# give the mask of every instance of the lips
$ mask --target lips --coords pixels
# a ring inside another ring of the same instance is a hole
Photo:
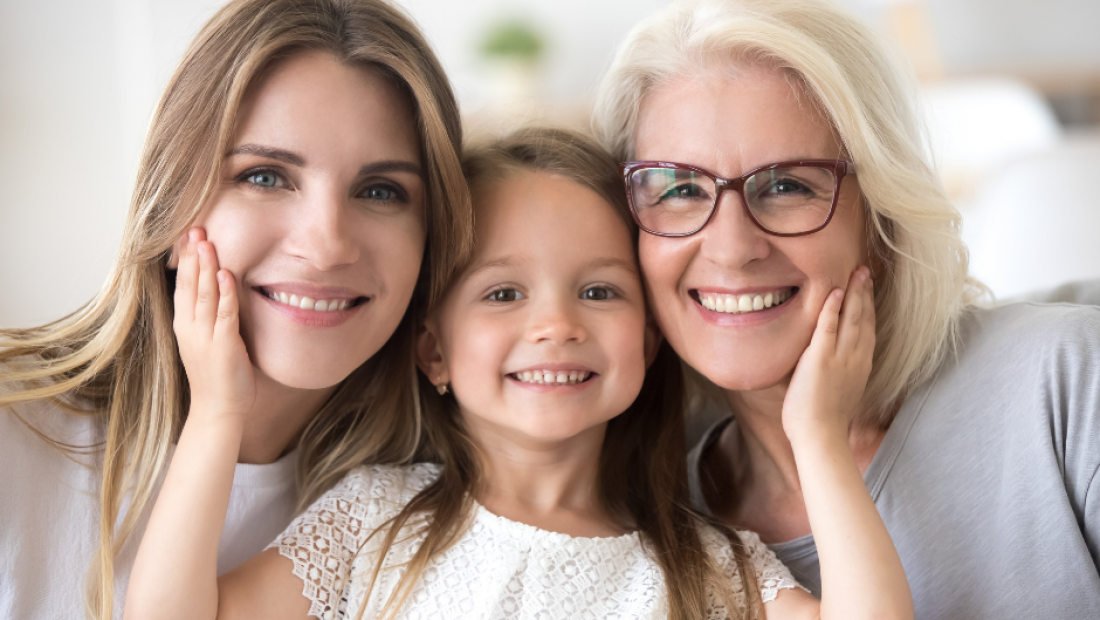
[[[302,286],[284,286],[275,285],[257,287],[257,291],[278,304],[297,309],[315,312],[336,312],[355,307],[369,300],[366,296],[358,295],[343,289],[326,290],[319,287],[313,287],[307,292],[302,290]]]
[[[772,290],[740,294],[730,294],[713,292],[693,291],[696,302],[703,307],[713,312],[729,314],[746,314],[766,310],[784,303],[792,297],[797,291],[798,287],[780,287]]]
[[[576,369],[537,369],[535,370],[526,370],[509,374],[509,377],[519,382],[549,385],[574,385],[588,381],[596,374],[586,370]]]

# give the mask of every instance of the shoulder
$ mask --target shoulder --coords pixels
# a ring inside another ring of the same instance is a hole
[[[1048,304],[1033,302],[1019,302],[993,308],[969,308],[960,322],[960,344],[965,348],[994,344],[1015,348],[1026,347],[1042,349],[1070,345],[1084,349],[1100,350],[1100,306],[1065,304]]]
[[[350,470],[333,489],[322,498],[330,497],[363,503],[372,502],[388,502],[403,506],[435,480],[440,473],[440,466],[432,463],[421,463],[410,465],[386,465],[376,464],[362,465]]]
[[[794,578],[787,567],[779,560],[773,551],[764,544],[756,533],[745,530],[735,530],[733,539],[712,526],[703,526],[700,530],[700,535],[705,547],[720,569],[724,573],[736,596],[743,596],[745,588],[738,565],[738,557],[743,558],[751,568],[756,581],[754,585],[761,595],[763,603],[774,600],[780,590],[801,587]]]
[[[388,465],[361,465],[351,470],[330,490],[319,498],[290,524],[284,532],[284,538],[291,538],[315,532],[312,526],[322,524],[353,533],[355,538],[368,534],[396,515],[421,491],[429,485],[438,477],[440,465],[424,463],[404,466]]]

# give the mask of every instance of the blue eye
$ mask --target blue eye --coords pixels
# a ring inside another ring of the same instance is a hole
[[[495,302],[513,302],[524,298],[522,294],[513,288],[502,288],[493,291],[484,299]]]
[[[265,188],[273,188],[278,186],[280,178],[275,173],[267,171],[260,171],[247,176],[246,181],[258,187]]]
[[[392,185],[386,184],[375,184],[367,187],[361,192],[360,197],[369,200],[380,202],[402,201],[406,200],[405,194],[398,188]]]
[[[583,290],[580,296],[582,300],[604,301],[616,298],[618,296],[611,289],[605,286],[594,286]]]

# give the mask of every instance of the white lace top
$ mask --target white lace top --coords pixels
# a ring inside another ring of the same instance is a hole
[[[397,617],[405,619],[461,618],[566,620],[666,618],[667,596],[661,567],[648,556],[637,532],[613,538],[577,538],[497,517],[476,503],[471,526],[456,544],[429,563]],[[304,581],[303,595],[311,601],[309,614],[323,620],[357,617],[385,530],[360,549],[369,534],[392,517],[439,474],[437,465],[421,464],[404,467],[372,465],[358,467],[290,524],[272,546],[294,563],[293,573]],[[364,619],[378,618],[421,539],[427,515],[412,518],[398,537],[366,605]],[[738,532],[750,555],[764,602],[774,599],[780,589],[798,587],[786,568],[752,532]],[[724,536],[710,529],[703,531],[704,544],[730,576],[734,596],[743,601],[743,589],[734,567],[733,555]],[[728,617],[713,594],[708,618]]]

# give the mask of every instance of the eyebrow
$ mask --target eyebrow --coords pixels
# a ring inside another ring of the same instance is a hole
[[[474,268],[468,271],[465,278],[470,278],[479,273],[486,270],[499,267],[509,267],[514,265],[518,262],[514,257],[506,256],[481,263]]]
[[[264,157],[272,159],[300,167],[305,166],[306,162],[304,158],[297,154],[286,150],[254,144],[245,144],[232,149],[226,156],[241,155],[252,155]]]
[[[272,159],[300,167],[304,167],[306,162],[305,158],[293,152],[282,149],[249,143],[238,146],[229,152],[226,156],[241,155],[253,155]],[[424,174],[420,165],[413,162],[402,160],[387,160],[364,165],[359,170],[359,176],[392,172],[404,172],[413,174],[423,179]]]
[[[614,268],[626,271],[633,275],[639,273],[635,262],[612,257],[600,257],[591,261],[583,267],[587,270],[605,268]],[[499,267],[510,267],[516,265],[519,261],[512,256],[507,256],[482,263],[467,273],[466,278],[470,278],[479,273],[486,270]]]
[[[595,269],[608,267],[613,268],[618,268],[629,272],[632,274],[637,274],[638,270],[636,262],[632,260],[631,261],[610,257],[602,257],[593,260],[585,266],[589,269]]]
[[[404,172],[413,174],[423,179],[425,175],[420,165],[413,162],[401,160],[386,160],[362,166],[359,171],[359,176],[366,176],[374,174],[393,172]]]

